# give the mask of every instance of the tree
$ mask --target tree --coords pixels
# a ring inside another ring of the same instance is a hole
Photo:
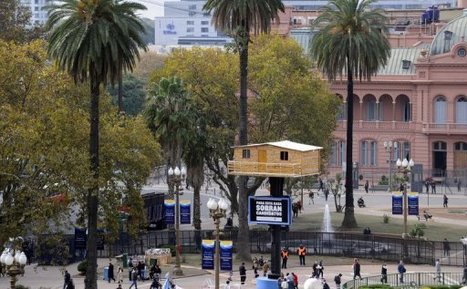
[[[247,132],[248,120],[248,105],[247,101],[248,79],[248,47],[250,40],[250,32],[259,32],[268,33],[271,26],[271,22],[278,17],[278,11],[284,12],[284,6],[281,0],[235,0],[231,1],[217,0],[208,0],[202,9],[213,13],[214,25],[218,30],[225,31],[233,37],[239,54],[240,80],[239,115],[239,145],[246,145],[248,142],[248,136]],[[243,249],[237,253],[239,259],[247,261],[251,260],[249,248],[248,207],[248,203],[247,186],[248,178],[242,176],[238,178],[239,190],[239,230],[238,247]]]
[[[85,82],[89,80],[91,96],[90,111],[90,137],[89,150],[91,177],[86,201],[87,205],[87,223],[88,227],[87,260],[88,264],[85,282],[85,289],[97,289],[97,250],[96,246],[99,191],[99,107],[100,85],[109,81],[113,83],[117,80],[122,70],[132,70],[139,55],[139,49],[147,49],[140,34],[144,30],[143,25],[135,13],[139,10],[146,9],[143,5],[131,2],[124,2],[120,0],[102,0],[98,1],[78,0],[65,0],[59,4],[53,5],[49,9],[47,27],[50,31],[48,52],[51,57],[56,60],[60,69],[67,71],[73,78],[76,83]]]
[[[146,97],[145,82],[141,78],[136,76],[133,74],[126,74],[123,76],[122,89],[122,93],[123,97],[122,102],[126,115],[135,116],[141,113],[143,110]],[[107,89],[112,96],[112,100],[113,104],[118,105],[118,93],[116,89],[110,85]]]
[[[346,192],[345,215],[341,226],[348,228],[356,227],[357,223],[354,214],[354,205],[352,175],[353,118],[353,80],[354,76],[360,79],[370,80],[372,76],[376,74],[379,68],[385,65],[390,55],[390,45],[384,33],[386,29],[386,18],[380,11],[371,9],[370,5],[375,1],[372,0],[331,0],[314,22],[314,26],[320,29],[315,35],[310,50],[312,57],[321,71],[326,75],[329,80],[334,80],[339,76],[347,76],[347,135],[345,184]]]
[[[158,85],[150,91],[151,96],[145,109],[144,113],[147,125],[156,136],[166,154],[165,158],[168,167],[181,166],[181,162],[183,150],[189,142],[191,138],[194,134],[193,125],[196,121],[196,113],[192,101],[184,87],[183,82],[177,77],[161,78]],[[175,189],[173,185],[169,185],[169,195],[172,199]],[[170,184],[169,179],[166,183]]]
[[[42,27],[30,23],[31,17],[31,10],[27,7],[22,5],[20,0],[2,0],[0,4],[0,27],[3,27],[0,31],[0,39],[7,41],[15,41],[19,43],[23,43],[37,38],[41,38],[43,35]]]

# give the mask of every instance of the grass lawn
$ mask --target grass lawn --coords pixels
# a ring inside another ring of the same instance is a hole
[[[440,241],[446,238],[451,241],[458,241],[462,236],[466,234],[467,230],[466,226],[461,226],[444,223],[436,223],[436,221],[419,221],[413,216],[408,216],[408,232],[416,224],[422,224],[426,225],[425,233],[425,237],[430,240]],[[402,234],[403,228],[403,218],[395,218],[388,214],[389,218],[389,222],[384,224],[382,216],[374,216],[370,215],[356,214],[355,216],[359,227],[355,229],[347,229],[344,231],[353,231],[361,233],[365,227],[369,227],[374,234],[393,234],[399,236]],[[299,217],[294,219],[291,228],[294,231],[321,231],[323,215],[322,213],[317,213],[315,214],[301,214]],[[343,231],[340,227],[344,214],[332,212],[331,215],[332,224],[335,231]]]

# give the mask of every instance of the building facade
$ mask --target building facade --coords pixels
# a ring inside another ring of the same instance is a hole
[[[390,169],[396,159],[413,159],[415,163],[423,166],[424,178],[433,177],[443,179],[447,176],[452,181],[458,178],[465,178],[467,169],[467,77],[467,9],[464,14],[444,25],[431,29],[437,33],[430,40],[426,38],[408,46],[392,48],[388,64],[369,82],[354,82],[354,128],[353,153],[355,165],[363,178],[371,180],[375,185],[382,175],[388,176]],[[337,129],[335,130],[328,170],[331,175],[342,172],[342,165],[345,160],[346,132],[346,82],[334,82],[330,88],[343,98],[342,112],[339,116]],[[387,149],[389,143],[396,144]]]
[[[53,0],[21,0],[21,4],[25,6],[30,8],[31,12],[31,23],[34,24],[45,24],[48,18],[47,13],[45,9],[46,6],[51,4]]]

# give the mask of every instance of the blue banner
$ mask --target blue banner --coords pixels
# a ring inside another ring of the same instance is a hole
[[[231,271],[233,270],[232,261],[232,255],[233,243],[234,242],[230,241],[225,240],[227,241],[220,241],[220,270]]]
[[[408,215],[413,215],[418,216],[419,214],[419,197],[417,192],[410,192],[412,193],[408,193],[407,198],[408,196]]]
[[[165,223],[168,224],[175,224],[175,204],[176,204],[174,200],[166,200],[164,201],[165,213]]]
[[[402,215],[403,213],[403,193],[401,192],[393,192],[392,195],[392,214],[395,215]]]
[[[215,241],[213,240],[202,240],[202,269],[214,269],[214,261]]]
[[[75,226],[75,235],[74,237],[75,249],[86,249],[86,243],[87,239],[86,228],[76,228]]]
[[[180,223],[183,224],[191,224],[191,202],[187,200],[183,200],[181,201],[180,202]]]

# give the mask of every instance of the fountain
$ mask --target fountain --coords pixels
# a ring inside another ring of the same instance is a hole
[[[325,206],[323,218],[322,228],[322,232],[331,233],[335,232],[334,231],[332,227],[330,209],[329,211],[329,206],[327,203]]]

